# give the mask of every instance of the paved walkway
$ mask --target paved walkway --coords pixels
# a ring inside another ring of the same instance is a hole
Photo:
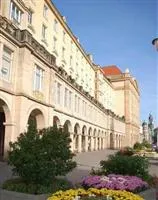
[[[70,173],[66,176],[68,180],[69,180],[74,184],[79,183],[82,179],[85,176],[89,175],[89,173],[93,166],[96,170],[99,166],[99,164],[101,160],[107,159],[109,154],[112,154],[117,151],[111,150],[100,150],[102,151],[89,152],[77,154],[75,158],[74,159],[77,163],[77,167]],[[11,178],[12,176],[11,169],[6,163],[2,162],[0,162],[0,185],[7,179]],[[153,189],[149,190],[148,190],[141,194],[145,199],[146,200],[155,200],[155,190]],[[158,160],[152,160],[151,159],[150,174],[154,175],[154,174],[158,176]]]

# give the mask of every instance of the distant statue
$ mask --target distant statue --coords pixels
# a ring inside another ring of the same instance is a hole
[[[154,134],[154,130],[153,117],[151,114],[149,114],[148,123],[149,136],[150,140],[149,138],[151,144],[152,142],[152,145],[155,141],[154,140],[155,137]]]

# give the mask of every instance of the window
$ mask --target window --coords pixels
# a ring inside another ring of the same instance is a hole
[[[78,49],[76,49],[76,57],[78,60]]]
[[[63,46],[62,51],[62,59],[65,59],[65,48]]]
[[[11,64],[12,51],[6,47],[4,45],[3,52],[2,60],[1,75],[2,79],[9,80],[10,76]]]
[[[87,103],[85,101],[85,111],[84,115],[87,116]]]
[[[63,40],[64,44],[66,40],[66,34],[64,30],[63,32]]]
[[[46,31],[47,27],[44,25],[42,25],[42,39],[45,40],[46,38]]]
[[[77,112],[77,95],[75,95],[75,112]]]
[[[10,16],[11,20],[12,20],[17,23],[20,24],[21,20],[21,16],[22,12],[21,11],[14,2],[11,2],[10,9]]]
[[[31,24],[32,24],[32,15],[34,13],[30,10],[29,9],[28,16],[28,23]]]
[[[73,43],[72,40],[70,46],[71,44],[71,53],[73,50]]]
[[[59,83],[57,83],[57,103],[60,104],[61,104],[61,84]]]
[[[57,101],[56,95],[57,87],[57,82],[55,81],[52,89],[53,91],[53,98],[55,105]]]
[[[84,110],[85,108],[84,107],[85,103],[83,99],[82,104],[82,115],[84,115]]]
[[[42,91],[43,78],[43,74],[44,70],[37,65],[35,65],[35,71],[34,86],[34,90],[37,91]]]
[[[48,8],[45,4],[44,6],[43,11],[43,15],[46,19],[47,18],[48,12]]]
[[[64,106],[67,107],[68,107],[68,90],[69,89],[65,88],[65,92],[64,101]]]
[[[72,97],[72,93],[73,92],[69,91],[69,109],[71,109]]]
[[[77,112],[81,111],[80,108],[80,98],[78,96],[78,105]]]
[[[58,27],[58,23],[56,19],[54,21],[54,31],[57,32],[58,30],[57,31]]]
[[[57,40],[54,36],[53,41],[53,50],[56,51],[57,51]]]
[[[72,67],[72,56],[70,56],[70,67]]]

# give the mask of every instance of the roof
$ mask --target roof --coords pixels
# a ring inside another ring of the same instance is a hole
[[[113,65],[109,66],[102,67],[102,69],[104,73],[104,75],[107,75],[105,76],[110,75],[118,75],[122,74],[122,72],[117,66]]]

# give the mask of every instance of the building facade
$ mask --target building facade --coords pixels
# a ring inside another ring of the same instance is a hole
[[[66,18],[61,15],[50,0],[1,0],[0,3],[0,157],[5,156],[8,149],[10,141],[15,141],[20,133],[27,130],[29,118],[33,118],[36,122],[38,129],[55,125],[61,128],[66,129],[70,132],[71,141],[71,149],[75,152],[99,150],[106,148],[120,148],[134,143],[137,139],[136,128],[139,121],[139,116],[135,116],[135,110],[139,111],[139,94],[131,87],[136,88],[135,83],[129,73],[124,73],[124,79],[116,78],[108,78],[101,68],[93,63],[92,56],[86,53],[82,47],[78,39],[72,32],[66,22]],[[127,93],[122,101],[119,96],[119,86],[122,82],[126,84],[127,88],[122,88],[120,93]],[[132,102],[127,107],[126,102]],[[137,104],[134,103],[136,95]],[[125,76],[131,77],[126,79]],[[128,117],[130,109],[130,117]]]

